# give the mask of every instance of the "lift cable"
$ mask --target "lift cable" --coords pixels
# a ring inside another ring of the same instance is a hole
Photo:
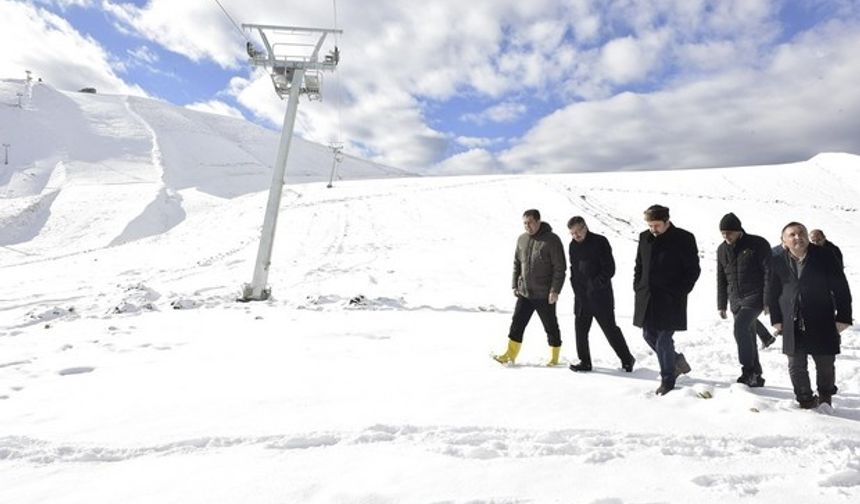
[[[224,7],[219,0],[214,0],[220,8],[224,14],[230,21],[232,24],[245,40],[250,43],[251,41],[249,37],[246,34],[230,15]]]

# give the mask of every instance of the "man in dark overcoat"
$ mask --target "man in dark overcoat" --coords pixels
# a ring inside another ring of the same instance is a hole
[[[728,213],[720,220],[719,227],[724,241],[717,247],[717,308],[721,319],[727,319],[727,305],[729,305],[734,318],[734,337],[738,351],[738,358],[742,368],[741,376],[736,381],[752,387],[761,387],[765,384],[756,344],[756,325],[758,316],[765,308],[764,296],[767,291],[770,278],[771,248],[766,239],[745,232],[738,217],[732,213]]]
[[[588,336],[593,320],[596,319],[607,340],[621,362],[622,368],[628,372],[632,371],[635,360],[630,352],[621,330],[616,323],[614,309],[614,294],[611,280],[615,273],[615,265],[611,246],[605,237],[590,231],[583,217],[574,215],[568,222],[568,228],[572,238],[569,248],[571,283],[574,293],[574,306],[576,346],[579,362],[570,366],[571,370],[580,372],[591,371],[592,367]]]
[[[844,268],[844,260],[840,248],[827,238],[824,232],[820,229],[814,229],[809,232],[809,238],[810,242],[831,251],[837,258],[840,266]]]
[[[696,241],[693,234],[672,224],[668,207],[654,204],[643,213],[649,229],[640,234],[635,266],[633,287],[635,292],[634,325],[643,329],[643,338],[656,353],[660,366],[661,384],[655,392],[663,396],[674,388],[677,376],[689,372],[690,367],[683,355],[676,353],[673,338],[675,331],[687,330],[687,296],[692,290],[701,272]]]
[[[852,300],[849,285],[837,257],[827,249],[810,243],[806,227],[799,222],[791,222],[783,228],[782,237],[785,251],[772,259],[772,277],[768,299],[772,325],[783,334],[783,351],[788,357],[789,374],[796,398],[801,408],[807,409],[816,407],[821,403],[832,404],[832,396],[838,391],[835,382],[835,356],[840,353],[841,333],[852,324]],[[810,354],[815,362],[818,395],[813,395],[808,370],[808,358]]]

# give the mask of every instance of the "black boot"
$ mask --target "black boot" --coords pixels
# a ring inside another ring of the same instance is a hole
[[[624,362],[622,362],[622,369],[626,372],[632,372],[636,359],[631,355],[629,360]]]
[[[813,409],[819,405],[819,396],[807,396],[797,397],[798,402],[801,409]]]
[[[680,375],[690,373],[691,369],[683,354],[677,354],[675,362],[675,378],[679,377]]]
[[[835,386],[829,387],[825,392],[819,387],[819,403],[821,404],[825,403],[832,406],[832,397],[839,389]]]
[[[737,378],[736,382],[746,385],[753,388],[763,387],[765,383],[765,379],[759,374],[755,373],[750,373],[744,372]]]
[[[592,364],[588,363],[581,362],[576,364],[571,364],[569,367],[570,370],[576,372],[587,372],[592,370]]]
[[[661,382],[661,385],[656,389],[655,394],[658,395],[662,396],[666,394],[670,391],[674,389],[674,383],[668,382]]]

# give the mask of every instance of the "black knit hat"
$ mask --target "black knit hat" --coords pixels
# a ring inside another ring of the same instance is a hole
[[[736,215],[732,213],[727,213],[729,214],[724,215],[720,221],[719,226],[720,231],[742,231],[741,222]]]

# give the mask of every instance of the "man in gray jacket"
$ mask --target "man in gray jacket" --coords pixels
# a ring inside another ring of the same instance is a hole
[[[505,354],[493,356],[499,363],[514,363],[520,349],[525,329],[533,313],[537,311],[547,335],[552,354],[547,365],[558,365],[561,343],[560,331],[556,313],[556,305],[559,293],[564,284],[566,269],[566,262],[564,248],[560,239],[552,230],[550,225],[541,221],[539,210],[531,209],[523,213],[523,224],[526,231],[518,239],[514,258],[512,282],[512,290],[517,300],[508,337],[508,346]]]

